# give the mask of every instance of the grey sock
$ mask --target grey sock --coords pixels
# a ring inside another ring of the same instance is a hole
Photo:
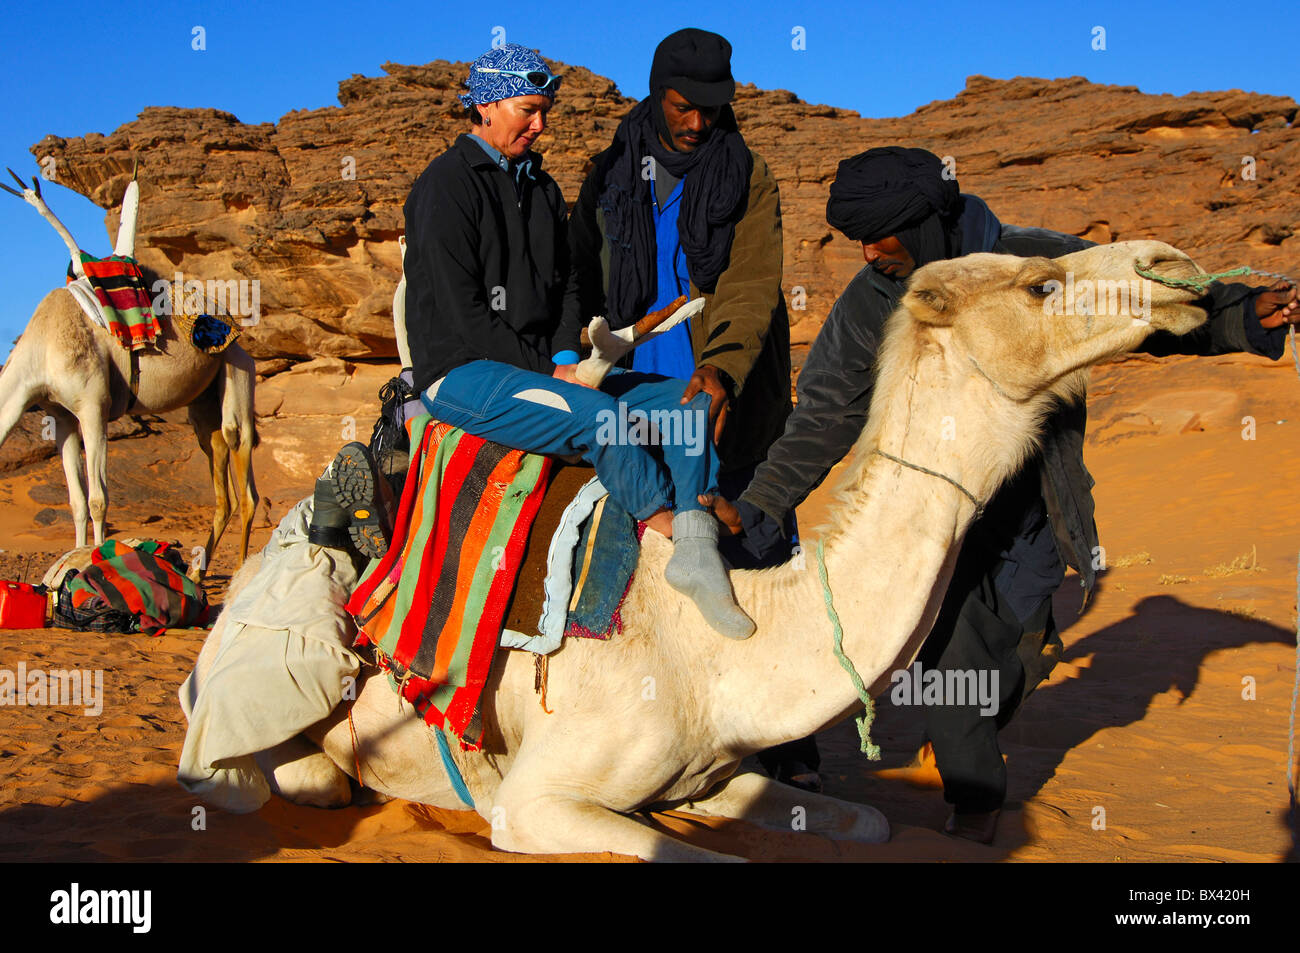
[[[671,586],[692,599],[710,626],[726,637],[739,640],[749,638],[755,631],[754,623],[735,601],[726,569],[717,549],[718,525],[712,514],[702,510],[686,510],[674,515],[672,523],[674,552],[665,569],[665,578]]]

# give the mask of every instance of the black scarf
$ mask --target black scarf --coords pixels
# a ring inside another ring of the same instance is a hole
[[[944,217],[936,212],[913,224],[897,228],[894,235],[910,255],[918,268],[935,261],[950,259],[962,255],[961,238],[956,217]]]
[[[614,329],[625,327],[644,315],[656,298],[657,258],[653,210],[653,183],[643,176],[643,159],[648,156],[674,177],[685,179],[678,229],[691,280],[703,292],[711,292],[728,264],[735,226],[745,212],[753,160],[737,127],[731,106],[724,106],[706,141],[689,154],[664,148],[659,138],[659,130],[667,131],[661,105],[662,91],[658,89],[634,108],[619,125],[610,148],[595,159],[602,181],[597,202],[603,213],[610,254],[606,317]]]

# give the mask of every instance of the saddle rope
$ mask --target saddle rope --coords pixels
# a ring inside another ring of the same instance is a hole
[[[1297,824],[1297,768],[1295,756],[1295,746],[1297,711],[1297,701],[1300,697],[1300,555],[1297,564],[1297,597],[1298,615],[1297,619],[1295,677],[1291,702],[1288,739],[1287,768],[1287,781],[1292,828]],[[1209,284],[1221,278],[1245,275],[1256,275],[1285,281],[1293,287],[1300,287],[1300,283],[1287,275],[1265,271],[1245,266],[1214,274],[1201,275],[1189,279],[1169,278],[1158,276],[1152,271],[1135,264],[1135,271],[1141,276],[1170,287],[1189,288],[1202,295]],[[1288,335],[1297,374],[1300,377],[1300,351],[1297,347],[1295,324],[1289,324]]]

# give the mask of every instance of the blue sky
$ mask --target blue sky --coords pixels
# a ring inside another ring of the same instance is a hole
[[[854,109],[867,116],[903,116],[924,103],[956,95],[968,75],[1060,77],[1082,74],[1093,82],[1132,85],[1152,93],[1234,88],[1300,97],[1300,80],[1284,37],[1296,36],[1300,7],[1292,0],[1259,0],[1228,7],[1207,2],[996,2],[880,3],[869,0],[812,4],[787,0],[614,2],[482,3],[292,1],[288,2],[60,3],[55,19],[9,9],[0,43],[0,94],[5,120],[0,126],[0,162],[28,178],[37,168],[28,148],[49,132],[66,137],[111,132],[150,105],[221,108],[249,123],[275,121],[291,110],[337,105],[337,82],[355,73],[378,75],[383,61],[469,60],[491,46],[494,28],[504,28],[506,39],[540,49],[544,56],[610,76],[626,95],[644,96],[652,50],[663,36],[686,25],[716,30],[733,42],[733,71],[739,81],[792,90],[804,100]],[[61,241],[34,210],[9,195],[0,195],[0,225],[9,239],[0,272],[13,294],[0,313],[0,354],[6,354],[39,300],[60,279],[68,261]],[[103,211],[69,190],[50,184],[46,199],[88,252],[110,252]],[[205,30],[206,50],[191,49],[195,26]],[[1092,49],[1095,26],[1105,28],[1105,51]],[[791,48],[794,27],[804,27],[805,50]]]

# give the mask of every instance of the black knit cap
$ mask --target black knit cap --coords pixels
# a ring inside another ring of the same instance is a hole
[[[672,88],[694,105],[706,107],[718,107],[730,103],[734,97],[735,85],[730,66],[731,44],[719,34],[695,28],[685,28],[666,37],[657,47],[653,58],[649,83],[652,93],[665,88]]]

